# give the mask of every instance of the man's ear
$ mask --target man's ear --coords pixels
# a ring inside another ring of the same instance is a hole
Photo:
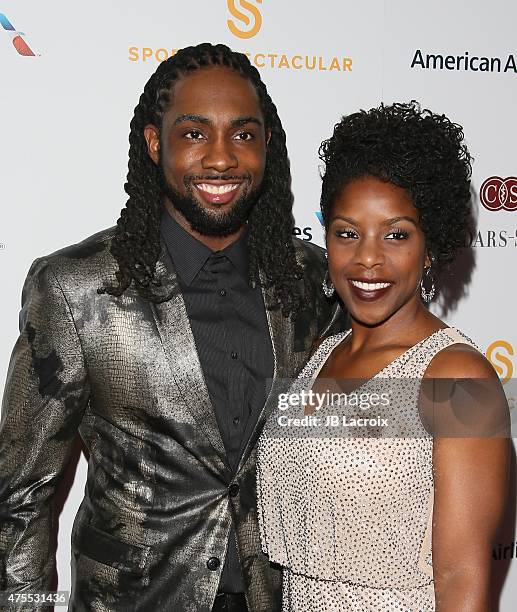
[[[148,153],[151,158],[157,166],[159,162],[160,151],[159,153],[160,145],[160,138],[158,129],[152,124],[147,124],[144,129],[144,137],[146,141],[147,145]]]

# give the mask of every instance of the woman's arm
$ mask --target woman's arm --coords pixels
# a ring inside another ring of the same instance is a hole
[[[487,612],[490,608],[491,566],[491,553],[495,538],[507,501],[510,449],[507,403],[500,383],[491,365],[481,354],[463,345],[456,345],[439,353],[426,371],[426,378],[443,379],[441,389],[454,386],[451,377],[464,380],[456,384],[455,393],[447,399],[441,395],[434,407],[435,416],[434,421],[439,430],[434,442],[433,461],[435,494],[434,499],[432,549],[437,612]]]

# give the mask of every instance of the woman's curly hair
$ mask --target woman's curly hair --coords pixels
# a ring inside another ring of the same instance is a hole
[[[126,206],[121,213],[111,245],[111,252],[118,264],[115,284],[98,289],[98,292],[120,296],[132,284],[143,298],[156,302],[170,299],[160,289],[160,282],[156,277],[156,265],[161,253],[160,226],[164,197],[161,187],[159,170],[149,156],[143,130],[147,124],[154,124],[160,131],[163,117],[170,103],[175,82],[197,70],[213,66],[227,67],[248,79],[256,90],[265,121],[265,129],[271,133],[267,149],[265,169],[260,196],[250,215],[248,239],[250,283],[272,287],[276,298],[276,305],[280,306],[285,316],[298,314],[303,304],[303,289],[299,289],[302,270],[296,259],[292,236],[293,226],[290,166],[286,146],[286,136],[276,109],[258,72],[244,54],[235,52],[221,44],[202,43],[196,46],[186,47],[159,65],[144,87],[130,125],[128,174],[125,190],[129,197]]]
[[[333,201],[347,183],[362,176],[371,176],[394,184],[406,190],[420,215],[420,225],[425,235],[428,252],[432,255],[434,265],[439,269],[453,261],[458,249],[468,245],[472,237],[470,224],[471,206],[470,184],[472,159],[463,141],[464,137],[462,127],[452,122],[445,116],[423,110],[416,101],[379,107],[345,116],[334,128],[333,136],[320,145],[319,157],[325,164],[322,180],[321,211],[327,230]]]

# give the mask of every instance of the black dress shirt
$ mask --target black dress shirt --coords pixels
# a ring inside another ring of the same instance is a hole
[[[267,387],[266,381],[273,376],[274,362],[271,341],[262,293],[259,287],[253,288],[248,283],[248,267],[247,236],[245,231],[238,239],[223,250],[214,252],[185,231],[167,212],[163,214],[161,228],[162,235],[176,270],[195,342],[198,356],[232,472],[236,472],[244,447],[266,399]],[[229,593],[244,592],[244,584],[236,546],[234,528],[230,534],[228,549],[221,577],[220,590]]]

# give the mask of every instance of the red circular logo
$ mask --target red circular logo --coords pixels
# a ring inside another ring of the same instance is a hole
[[[502,178],[497,176],[493,176],[485,180],[482,185],[480,191],[480,199],[483,205],[487,210],[494,211],[502,210],[513,211],[517,211],[517,177],[512,177]]]

